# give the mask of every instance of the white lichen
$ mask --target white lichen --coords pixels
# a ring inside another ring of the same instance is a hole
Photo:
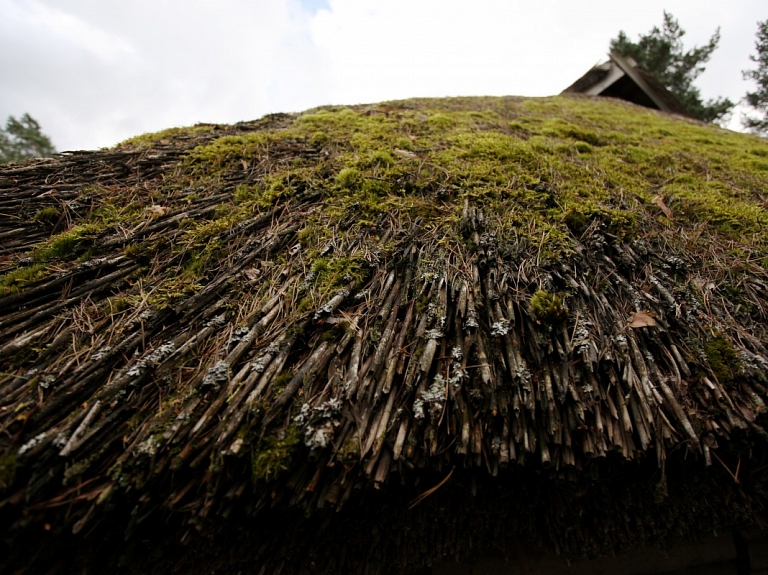
[[[255,361],[251,363],[251,370],[256,372],[259,373],[263,373],[265,369],[265,366],[263,362],[263,358],[259,356]]]
[[[494,322],[491,326],[491,333],[490,331],[492,337],[502,337],[508,334],[509,330],[509,324],[508,320],[500,320],[502,321]]]
[[[45,390],[49,389],[51,384],[56,380],[56,375],[49,373],[43,373],[40,377],[38,384],[41,389]]]
[[[468,375],[466,371],[462,368],[460,364],[454,363],[451,369],[451,374],[447,382],[456,390],[460,388],[463,381],[468,380]]]
[[[318,449],[326,447],[332,440],[335,430],[340,424],[340,415],[342,404],[341,400],[337,398],[332,398],[312,408],[309,403],[304,403],[301,408],[299,414],[294,417],[294,421],[298,427],[304,428],[304,444],[311,449]]]
[[[18,455],[21,456],[23,455],[37,446],[45,439],[47,433],[42,432],[24,444],[18,451]]]
[[[298,426],[303,427],[308,421],[311,414],[311,407],[309,403],[304,403],[302,406],[298,415],[294,417],[294,421]]]
[[[158,364],[162,363],[176,351],[176,347],[173,342],[170,341],[163,344],[151,352],[146,358],[146,362]]]
[[[128,377],[138,378],[144,375],[147,369],[148,365],[145,359],[141,359],[134,364],[127,372]]]
[[[212,389],[217,390],[224,384],[228,382],[231,377],[231,369],[229,365],[226,361],[220,360],[214,366],[209,369],[203,378],[201,384],[201,388],[206,389]]]
[[[226,326],[226,318],[225,314],[221,314],[212,318],[205,323],[205,327],[220,328]]]
[[[417,419],[423,419],[425,415],[425,406],[428,410],[433,419],[438,417],[444,406],[446,398],[446,383],[445,379],[441,374],[437,374],[429,388],[422,393],[420,398],[416,399],[413,405],[414,417]]]
[[[413,410],[414,418],[418,420],[424,419],[425,415],[424,410],[424,403],[422,399],[416,399],[413,404],[412,408]]]
[[[314,271],[310,271],[305,277],[305,278],[299,289],[301,290],[305,290],[309,288],[312,284],[316,277],[316,275]]]
[[[275,343],[273,342],[268,345],[264,350],[262,355],[275,355],[277,354],[279,350],[279,346]]]
[[[135,452],[138,455],[148,455],[151,457],[155,455],[157,451],[160,446],[160,441],[158,437],[152,435],[137,445]]]
[[[59,432],[56,436],[52,441],[52,443],[56,448],[61,449],[68,443],[69,438],[67,434],[63,432]]]
[[[342,402],[337,398],[332,398],[325,402],[314,408],[315,413],[320,417],[329,418],[337,416],[341,412]]]
[[[371,291],[370,288],[361,291],[357,293],[354,297],[355,300],[360,300],[364,299],[368,296],[369,296]]]
[[[532,373],[526,368],[519,365],[515,372],[515,376],[518,382],[522,389],[526,391],[530,391],[531,389]]]
[[[762,356],[753,353],[743,348],[740,353],[740,367],[743,374],[751,378],[754,378],[764,383],[768,383],[768,360]]]
[[[612,340],[617,349],[623,354],[628,352],[628,344],[626,336],[623,334],[619,334],[612,337]]]
[[[240,326],[235,329],[230,337],[229,342],[230,346],[232,344],[238,343],[244,339],[250,333],[250,329],[246,326]]]
[[[92,361],[99,361],[105,358],[112,349],[109,345],[105,345],[95,352],[91,358]]]
[[[335,428],[334,422],[328,420],[321,423],[317,426],[310,426],[306,428],[304,438],[304,444],[311,449],[322,449],[328,446],[333,439]]]

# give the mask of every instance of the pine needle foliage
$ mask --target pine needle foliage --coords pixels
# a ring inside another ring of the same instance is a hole
[[[649,33],[641,34],[636,42],[629,39],[622,30],[610,43],[610,49],[623,56],[632,57],[640,67],[651,73],[669,90],[676,95],[687,110],[692,116],[706,122],[714,122],[724,119],[730,112],[735,104],[727,98],[719,98],[703,101],[698,88],[693,85],[697,77],[704,72],[706,64],[717,47],[720,39],[719,27],[705,45],[685,50],[682,39],[685,32],[671,13],[665,11],[663,24],[661,28],[654,26]]]
[[[757,68],[743,72],[744,78],[753,81],[756,85],[755,91],[747,92],[745,97],[746,103],[758,114],[754,116],[744,114],[742,121],[744,127],[757,134],[768,135],[768,20],[757,23],[758,27],[756,43],[756,54],[750,56],[751,60],[757,64]]]
[[[20,119],[10,116],[7,121],[5,130],[0,129],[0,163],[17,162],[28,158],[47,157],[54,155],[56,151],[49,137],[42,133],[40,126],[30,115],[25,113]]]

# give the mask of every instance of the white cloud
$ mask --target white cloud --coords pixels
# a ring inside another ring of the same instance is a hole
[[[664,9],[668,8],[689,32],[685,39],[688,46],[704,43],[722,22],[723,40],[711,63],[711,73],[701,77],[704,96],[739,94],[743,91],[740,73],[733,65],[734,61],[746,62],[750,47],[744,45],[742,31],[751,19],[758,20],[760,12],[757,2],[747,2],[740,10],[721,2],[670,2],[659,0],[633,3],[598,0],[589,3],[546,0],[537,1],[451,0],[330,0],[331,11],[318,13],[312,29],[315,42],[333,64],[334,94],[336,101],[356,102],[417,95],[489,94],[545,95],[557,93],[606,55],[609,40],[623,28],[632,39],[661,23]]]
[[[131,43],[117,35],[107,33],[74,16],[61,11],[53,7],[47,6],[36,0],[30,0],[21,3],[13,8],[20,10],[25,13],[20,17],[30,25],[43,28],[45,33],[59,38],[65,42],[85,49],[98,58],[108,63],[117,63],[121,57],[135,54],[136,50]]]
[[[293,98],[297,108],[312,104],[306,94],[317,92],[316,85],[303,86],[302,65],[311,73],[316,61],[310,49],[301,46],[301,34],[288,0],[261,2],[259,7],[247,0],[219,0],[216,4],[203,0],[138,1],[117,4],[84,0],[62,0],[54,3],[58,9],[37,1],[18,3],[11,0],[0,0],[0,21],[7,22],[6,13],[14,17],[13,32],[0,37],[0,71],[12,87],[0,94],[0,112],[6,114],[32,113],[61,149],[110,145],[135,134],[176,125],[187,125],[202,121],[231,122],[254,118],[280,109]]]
[[[725,95],[738,100],[746,89],[740,71],[749,66],[748,54],[753,51],[755,21],[767,17],[761,1],[745,0],[736,6],[714,1],[672,0],[567,2],[560,0],[217,0],[134,0],[130,3],[99,0],[0,0],[0,118],[30,112],[61,149],[104,146],[138,133],[202,121],[231,122],[255,118],[270,112],[300,110],[321,104],[373,102],[404,97],[487,94],[549,95],[558,92],[605,56],[609,40],[623,28],[632,38],[661,23],[663,8],[669,8],[688,32],[685,44],[704,43],[718,25],[722,25],[722,42],[699,83],[705,97]]]

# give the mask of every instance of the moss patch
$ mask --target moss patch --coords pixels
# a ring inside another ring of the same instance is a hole
[[[740,371],[740,362],[739,357],[730,340],[720,333],[718,333],[704,344],[704,350],[711,369],[720,382],[724,384],[732,383],[736,374]]]
[[[146,149],[159,144],[168,143],[179,138],[187,138],[213,131],[216,127],[212,125],[199,125],[191,127],[175,127],[153,133],[148,133],[132,137],[124,141],[117,145],[117,149]]]
[[[68,258],[81,251],[94,240],[99,229],[99,226],[92,224],[82,224],[53,237],[46,243],[36,249],[32,254],[33,260],[37,262],[45,262],[50,260]]]
[[[0,296],[18,292],[21,288],[46,276],[46,269],[44,265],[40,264],[34,264],[30,266],[18,268],[10,271],[0,277]]]
[[[543,290],[537,290],[530,300],[531,308],[537,319],[544,324],[551,325],[564,322],[568,316],[568,309],[560,295],[549,293]]]
[[[300,433],[294,424],[286,428],[264,438],[254,449],[252,457],[252,476],[255,481],[272,481],[290,468],[294,456],[300,443]]]

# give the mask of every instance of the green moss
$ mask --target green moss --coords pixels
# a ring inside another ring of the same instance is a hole
[[[227,168],[238,166],[242,169],[242,162],[259,156],[268,150],[269,139],[264,133],[258,132],[234,136],[223,136],[211,142],[198,146],[191,151],[184,160],[183,166],[188,169],[194,174],[205,175],[219,174]]]
[[[322,249],[332,234],[328,227],[320,225],[319,221],[309,221],[306,226],[301,229],[297,234],[297,238],[303,248],[309,248]]]
[[[370,167],[377,168],[388,168],[394,165],[395,161],[390,153],[386,151],[380,150],[369,154],[366,164]]]
[[[311,296],[305,296],[298,303],[296,308],[299,313],[304,313],[309,311],[315,308],[315,299]]]
[[[324,332],[320,337],[320,341],[335,342],[341,340],[345,333],[346,329],[343,324],[336,324],[336,325]]]
[[[532,297],[530,301],[531,308],[536,317],[542,324],[553,325],[564,322],[568,316],[568,309],[565,305],[561,296],[549,293],[543,290],[538,290]]]
[[[35,213],[32,219],[44,225],[51,226],[55,225],[61,219],[61,213],[59,209],[50,205],[49,207],[44,208]]]
[[[56,259],[66,259],[72,256],[89,244],[94,240],[101,227],[94,224],[81,224],[67,231],[52,237],[49,241],[36,248],[32,253],[32,259],[37,262],[44,262]]]
[[[585,232],[589,225],[590,220],[585,214],[577,210],[571,209],[564,215],[563,220],[567,227],[574,235],[579,236]]]
[[[736,374],[740,371],[740,362],[739,357],[732,343],[722,333],[717,333],[704,344],[704,350],[710,367],[717,378],[722,384],[732,383]]]
[[[327,259],[322,258],[317,260],[313,263],[312,270],[315,274],[322,274],[328,271],[330,267]]]
[[[600,146],[605,145],[605,140],[601,137],[597,135],[594,131],[577,128],[571,128],[565,131],[564,135],[568,137],[576,140],[580,143],[585,143],[588,147],[587,149],[591,151],[591,146]]]
[[[368,267],[365,261],[359,258],[341,257],[330,257],[332,258],[318,259],[313,265],[313,269],[316,274],[315,286],[319,289],[320,293],[325,294],[329,292],[346,286],[350,284],[359,284],[368,276]]]
[[[330,142],[330,138],[327,133],[322,131],[318,131],[313,133],[310,137],[310,143],[315,146],[323,146]]]
[[[15,453],[12,453],[0,456],[0,494],[10,488],[14,481],[16,472],[17,462]]]
[[[123,296],[116,296],[106,299],[103,306],[105,313],[111,315],[121,313],[133,307],[134,303],[130,298]]]
[[[362,183],[362,175],[358,169],[354,168],[343,168],[336,176],[335,180],[336,184],[343,188],[354,188]]]
[[[429,116],[427,120],[429,126],[434,129],[441,130],[446,130],[454,127],[457,123],[455,119],[448,115],[443,113],[436,113]]]
[[[181,221],[172,245],[128,245],[124,254],[151,271],[160,256],[173,258],[179,277],[163,285],[163,302],[173,301],[186,291],[184,285],[198,286],[215,277],[231,253],[247,239],[239,233],[239,224],[280,205],[294,210],[310,195],[313,203],[298,235],[303,265],[313,263],[317,273],[304,292],[295,296],[304,312],[326,301],[329,294],[368,274],[368,264],[398,248],[401,236],[389,238],[386,245],[377,244],[382,225],[390,217],[405,223],[421,220],[420,233],[426,245],[475,251],[474,238],[461,232],[463,203],[482,210],[504,259],[530,258],[545,266],[575,253],[584,232],[602,234],[608,242],[622,242],[668,230],[671,221],[661,216],[653,198],[660,193],[674,215],[674,225],[732,242],[733,257],[768,262],[768,214],[761,199],[768,183],[764,167],[768,143],[758,139],[676,119],[624,103],[584,98],[554,97],[533,99],[503,98],[422,99],[351,108],[329,106],[265,125],[274,126],[215,138],[215,129],[202,126],[200,131],[177,129],[125,142],[135,148],[193,136],[201,143],[186,154],[167,183],[118,195],[103,186],[81,190],[93,207],[73,228],[37,246],[33,260],[39,264],[97,254],[96,237],[137,228],[152,220],[145,207],[155,204],[174,210],[188,209],[212,193],[227,193],[217,211]],[[2,279],[2,294],[46,275],[43,266],[9,271]],[[50,225],[56,215],[46,207],[35,218]],[[339,252],[324,252],[331,241]]]
[[[253,447],[252,460],[252,476],[255,481],[272,481],[289,469],[300,444],[300,433],[296,425],[292,424],[286,428],[264,438],[258,445]]]
[[[339,449],[337,453],[337,459],[342,462],[352,463],[359,461],[360,455],[360,442],[359,437],[355,434],[345,441],[343,445]]]
[[[42,278],[46,275],[46,265],[37,263],[27,267],[22,267],[8,272],[0,277],[0,296],[18,292],[21,288]]]
[[[149,265],[157,255],[169,247],[169,242],[164,238],[160,238],[155,241],[141,243],[137,242],[128,244],[123,250],[123,255],[143,266]]]
[[[205,270],[198,272],[196,268],[194,272],[188,268],[179,276],[172,277],[162,281],[147,299],[147,303],[154,308],[159,309],[171,307],[177,302],[185,299],[202,289],[202,285],[198,282],[199,276],[204,274]]]
[[[239,205],[249,200],[254,199],[257,195],[257,190],[252,186],[243,185],[241,184],[236,187],[233,198],[234,203]]]
[[[205,134],[213,131],[216,126],[206,125],[199,125],[191,127],[179,127],[171,128],[157,132],[144,134],[130,138],[120,143],[115,147],[118,149],[130,148],[137,149],[146,149],[160,143],[166,143],[180,137],[188,137]]]

